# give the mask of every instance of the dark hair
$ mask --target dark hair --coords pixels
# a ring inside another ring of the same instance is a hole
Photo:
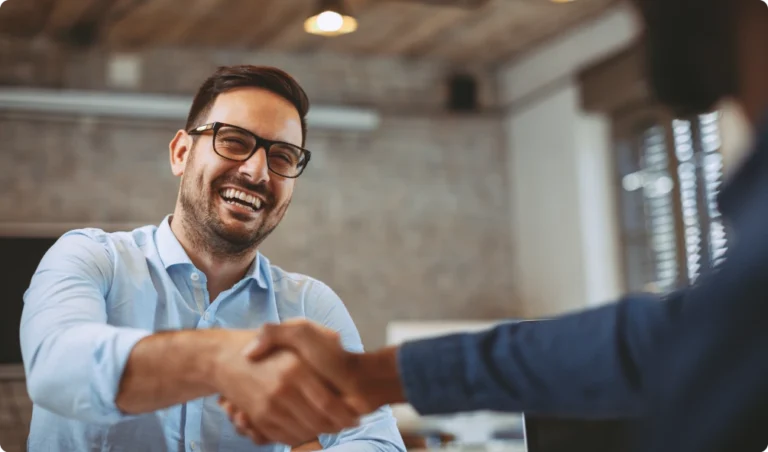
[[[286,99],[294,105],[300,116],[302,131],[302,147],[306,138],[307,133],[306,116],[310,106],[308,97],[303,89],[295,79],[286,72],[274,67],[247,65],[219,67],[200,87],[195,96],[187,118],[186,131],[201,125],[197,123],[205,119],[211,109],[216,98],[221,94],[237,88],[248,87],[263,88]]]

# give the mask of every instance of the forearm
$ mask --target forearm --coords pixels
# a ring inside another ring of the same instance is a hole
[[[656,335],[669,323],[670,307],[655,299],[633,299],[553,320],[503,325],[483,333],[457,335],[404,344],[399,353],[400,373],[408,401],[422,414],[446,413],[467,410],[489,410],[587,416],[634,416],[644,410],[644,387],[643,362],[652,351]]]
[[[192,330],[161,332],[147,337],[138,342],[129,355],[119,386],[116,402],[117,407],[125,413],[135,414],[155,411],[170,406],[213,394],[217,392],[215,371],[222,351],[226,347],[232,347],[233,343],[241,343],[243,347],[253,338],[253,333],[246,331],[215,329],[213,330]]]

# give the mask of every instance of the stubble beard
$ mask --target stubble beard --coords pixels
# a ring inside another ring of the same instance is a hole
[[[181,220],[186,236],[194,248],[217,259],[226,260],[236,260],[254,252],[263,241],[268,237],[281,221],[291,202],[290,197],[283,205],[266,207],[262,214],[262,223],[254,230],[248,230],[244,232],[233,231],[224,223],[218,215],[214,196],[219,196],[214,188],[217,184],[213,183],[207,189],[203,183],[202,176],[198,176],[195,180],[183,179],[179,197],[183,215]]]

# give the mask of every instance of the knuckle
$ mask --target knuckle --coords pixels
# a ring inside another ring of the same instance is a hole
[[[299,358],[292,354],[288,354],[286,358],[286,363],[283,372],[284,377],[289,378],[297,379],[302,377],[304,373],[304,367],[302,363]],[[284,383],[282,386],[286,386]]]
[[[329,412],[333,410],[336,405],[336,402],[334,398],[328,394],[324,393],[319,397],[318,404],[321,409],[325,412]]]
[[[268,323],[263,325],[260,329],[260,336],[263,337],[271,337],[275,332],[277,326],[276,325],[271,323]]]
[[[270,409],[273,410],[277,408],[281,405],[281,402],[292,397],[293,393],[293,390],[290,386],[283,384],[277,386],[271,391],[267,404]]]

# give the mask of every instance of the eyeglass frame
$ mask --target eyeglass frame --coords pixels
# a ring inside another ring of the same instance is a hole
[[[201,135],[205,132],[212,131],[212,147],[215,153],[220,157],[230,161],[240,162],[244,162],[250,159],[259,149],[263,147],[267,156],[267,165],[269,170],[282,177],[294,179],[302,175],[308,164],[311,158],[311,152],[303,147],[283,141],[266,139],[259,136],[247,129],[234,125],[217,121],[196,127],[186,131],[190,135]],[[216,150],[215,141],[216,135],[221,128],[226,126],[237,129],[251,136],[255,139],[255,143],[254,147],[244,159],[234,159],[223,155]],[[272,170],[269,164],[269,148],[275,144],[279,144],[288,145],[299,149],[305,157],[304,165],[296,176],[287,176]]]

